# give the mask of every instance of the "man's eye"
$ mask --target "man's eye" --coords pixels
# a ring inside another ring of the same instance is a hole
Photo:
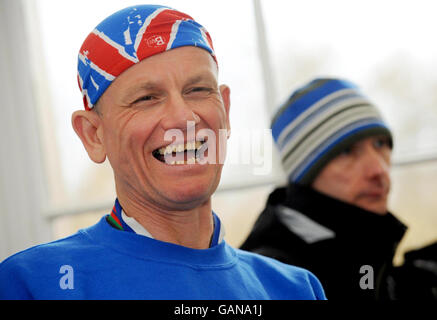
[[[134,101],[136,102],[133,103],[138,103],[144,101],[150,101],[154,99],[155,97],[152,95],[147,95],[142,97],[141,97]]]
[[[386,138],[378,138],[373,141],[373,145],[377,148],[381,148],[386,146],[389,147],[390,145],[389,140]]]
[[[185,93],[189,94],[193,93],[194,94],[199,93],[203,94],[204,93],[206,94],[211,92],[213,90],[207,87],[195,87],[190,89]]]
[[[341,152],[340,154],[343,155],[349,155],[351,154],[353,150],[352,151],[352,147],[349,146],[349,147],[344,148]]]

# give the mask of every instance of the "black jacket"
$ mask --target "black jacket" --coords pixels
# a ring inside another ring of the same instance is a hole
[[[389,298],[395,300],[408,300],[433,302],[437,301],[437,241],[424,247],[407,252],[404,256],[404,262],[401,266],[393,268],[388,277],[387,282],[389,285]]]
[[[291,185],[285,188],[279,188],[270,194],[266,207],[257,220],[251,233],[240,248],[272,257],[286,263],[306,268],[317,276],[323,285],[328,299],[334,300],[339,299],[372,300],[389,298],[387,276],[392,268],[392,261],[398,244],[405,233],[406,227],[390,213],[382,216],[324,195],[308,187]]]

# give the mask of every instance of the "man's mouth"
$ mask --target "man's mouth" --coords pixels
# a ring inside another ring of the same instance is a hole
[[[380,188],[382,189],[371,190],[361,193],[361,197],[373,200],[378,201],[385,198],[389,192],[385,189]]]
[[[155,158],[161,162],[169,165],[173,165],[194,164],[204,157],[207,150],[207,145],[206,141],[194,141],[186,143],[176,144],[173,143],[165,147],[158,148],[151,153]]]

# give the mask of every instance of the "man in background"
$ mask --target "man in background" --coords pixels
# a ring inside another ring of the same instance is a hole
[[[392,262],[397,246],[407,228],[387,209],[387,200],[390,189],[390,178],[389,173],[393,143],[392,133],[383,120],[378,110],[367,97],[362,94],[357,86],[347,80],[337,79],[315,79],[293,93],[276,114],[272,122],[272,133],[281,155],[282,164],[288,178],[287,186],[278,188],[270,194],[266,207],[257,220],[253,229],[241,248],[270,256],[287,263],[304,267],[313,272],[323,284],[328,299],[376,299],[388,297],[389,286],[387,273],[392,267]]]

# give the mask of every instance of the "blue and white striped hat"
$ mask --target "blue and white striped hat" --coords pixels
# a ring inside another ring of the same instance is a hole
[[[392,135],[377,108],[361,93],[356,85],[346,80],[334,79],[315,79],[293,93],[290,97],[279,109],[272,121],[272,135],[280,151],[282,163],[291,183],[297,183],[305,185],[309,185],[319,173],[323,167],[346,147],[368,136],[381,135],[389,137],[392,144]]]

